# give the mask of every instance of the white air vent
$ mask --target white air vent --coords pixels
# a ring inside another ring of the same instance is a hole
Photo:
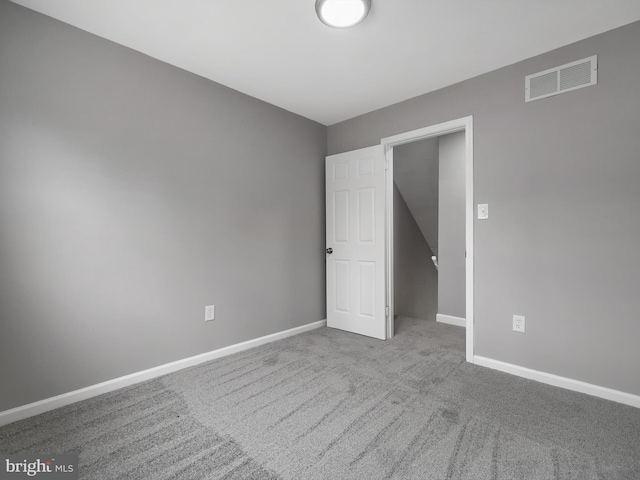
[[[581,60],[570,63],[525,77],[525,101],[528,102],[589,86],[597,84],[597,56],[593,56]]]

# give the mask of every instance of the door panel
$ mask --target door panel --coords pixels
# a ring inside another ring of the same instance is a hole
[[[335,215],[334,222],[334,243],[349,243],[349,194],[348,190],[333,192],[334,200],[334,206],[333,210]]]
[[[350,281],[349,262],[344,260],[334,260],[335,284],[335,310],[341,313],[349,314],[350,312],[349,304],[350,296]]]
[[[375,188],[362,188],[358,190],[358,206],[357,210],[358,226],[358,239],[361,244],[375,242]]]
[[[384,156],[382,145],[326,157],[326,175],[327,249],[331,249],[333,253],[327,253],[327,326],[382,339],[386,338],[385,294],[385,241],[385,179]]]

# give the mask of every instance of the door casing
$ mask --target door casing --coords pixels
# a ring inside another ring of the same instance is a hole
[[[394,336],[394,280],[393,276],[394,266],[393,252],[394,248],[393,221],[393,147],[425,139],[462,131],[465,131],[465,234],[466,256],[465,268],[466,300],[466,360],[473,364],[474,348],[474,292],[473,288],[474,268],[474,222],[473,171],[473,116],[467,116],[462,118],[442,123],[384,138],[380,141],[384,148],[386,176],[385,183],[386,199],[385,203],[386,227],[385,231],[386,247],[385,269],[386,277],[386,304],[389,308],[386,323],[388,340]]]

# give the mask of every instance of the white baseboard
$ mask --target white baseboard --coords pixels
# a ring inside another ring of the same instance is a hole
[[[436,317],[436,321],[438,322],[466,328],[466,319],[464,318],[437,313]]]
[[[595,396],[634,407],[640,408],[640,396],[635,395],[588,383],[556,375],[538,371],[488,358],[480,356],[474,356],[474,364],[533,380],[550,385]]]
[[[256,347],[308,331],[326,326],[326,319],[240,343],[145,370],[93,385],[77,390],[4,411],[0,412],[0,426],[5,425],[52,410],[128,386],[148,380],[209,361]]]

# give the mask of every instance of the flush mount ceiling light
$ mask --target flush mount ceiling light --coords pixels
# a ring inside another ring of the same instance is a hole
[[[363,21],[369,13],[371,6],[371,0],[316,0],[316,11],[320,20],[327,25],[334,28],[346,28],[354,26]]]

